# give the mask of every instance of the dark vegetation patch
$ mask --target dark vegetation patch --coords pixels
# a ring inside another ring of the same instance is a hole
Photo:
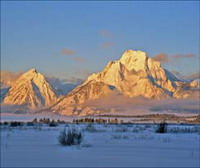
[[[80,145],[83,139],[83,134],[80,132],[75,128],[68,128],[67,132],[65,127],[60,133],[58,137],[58,143],[63,146],[69,146],[76,145]]]

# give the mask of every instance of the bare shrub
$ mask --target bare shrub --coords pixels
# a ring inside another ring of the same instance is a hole
[[[162,122],[158,124],[155,128],[155,132],[158,133],[166,133],[167,131],[167,123],[166,122]]]
[[[68,130],[66,133],[66,129],[65,127],[62,131],[61,129],[60,135],[58,137],[58,141],[60,145],[65,146],[79,145],[82,141],[83,137],[82,133],[77,130],[78,129],[72,128],[68,128]]]

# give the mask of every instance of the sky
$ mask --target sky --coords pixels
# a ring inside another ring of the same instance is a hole
[[[34,68],[47,75],[62,78],[84,78],[91,73],[100,71],[106,65],[108,61],[119,59],[123,52],[128,49],[141,50],[145,52],[151,57],[155,57],[162,61],[163,67],[172,71],[177,71],[185,75],[188,75],[199,71],[199,60],[200,52],[199,48],[200,44],[199,40],[200,36],[199,32],[200,26],[199,19],[199,2],[180,1],[174,2],[161,2],[156,1],[146,2],[129,1],[125,2],[87,1],[83,2],[57,1],[15,1],[11,2],[1,1],[1,70],[19,72]],[[163,57],[168,58],[163,60]]]

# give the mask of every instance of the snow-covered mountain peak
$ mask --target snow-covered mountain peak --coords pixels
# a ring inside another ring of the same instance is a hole
[[[129,50],[131,49],[127,50],[126,50],[121,57],[120,60],[124,60],[132,58],[141,58],[139,57],[143,58],[141,57],[146,57],[146,53],[142,51],[138,50],[137,51],[133,50]]]
[[[38,73],[36,69],[32,69],[28,70],[28,71],[23,74],[25,75],[37,75]]]
[[[36,69],[30,69],[30,70],[26,72],[17,79],[12,85],[5,97],[3,101],[4,104],[17,105],[22,105],[31,109],[33,109],[37,107],[48,106],[57,101],[57,96],[52,87],[41,73],[38,73]]]
[[[19,80],[16,81],[19,83],[24,83],[28,81],[33,81],[33,82],[38,84],[39,85],[43,85],[46,81],[45,77],[35,69],[31,69],[29,70],[22,75],[20,79],[19,77]]]
[[[37,73],[37,70],[34,68],[33,68],[29,70],[28,69],[27,73]]]
[[[25,77],[28,81],[29,80],[34,78],[39,74],[36,69],[31,69],[29,70],[22,75],[24,79]]]
[[[119,62],[123,64],[128,70],[133,70],[137,71],[145,69],[147,58],[147,56],[145,52],[139,50],[137,51],[131,50],[127,50],[127,52],[126,50],[120,59]]]

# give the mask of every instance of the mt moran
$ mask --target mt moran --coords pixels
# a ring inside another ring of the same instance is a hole
[[[119,60],[109,62],[101,72],[90,75],[85,81],[63,97],[59,97],[55,90],[45,79],[45,77],[34,69],[30,70],[18,78],[12,85],[5,96],[2,103],[4,104],[11,105],[25,106],[29,109],[38,109],[38,107],[43,107],[43,111],[49,111],[65,115],[74,115],[95,114],[95,111],[93,107],[87,105],[87,103],[91,101],[105,98],[111,95],[119,95],[130,98],[141,97],[149,99],[182,98],[197,97],[199,94],[199,84],[195,81],[187,81],[179,79],[170,72],[163,68],[162,67],[160,62],[155,61],[151,58],[148,57],[146,53],[141,51],[126,50]]]
[[[63,98],[53,105],[49,110],[58,113],[65,115],[71,115],[88,114],[93,113],[90,107],[83,105],[91,100],[100,98],[108,96],[112,94],[120,94],[126,97],[144,97],[150,99],[160,99],[173,97],[174,98],[188,98],[192,96],[198,96],[198,83],[195,81],[184,81],[179,79],[167,70],[163,69],[160,62],[155,61],[147,56],[145,52],[140,51],[126,50],[119,60],[114,61],[110,61],[106,66],[101,72],[90,75],[84,82],[69,93]]]

